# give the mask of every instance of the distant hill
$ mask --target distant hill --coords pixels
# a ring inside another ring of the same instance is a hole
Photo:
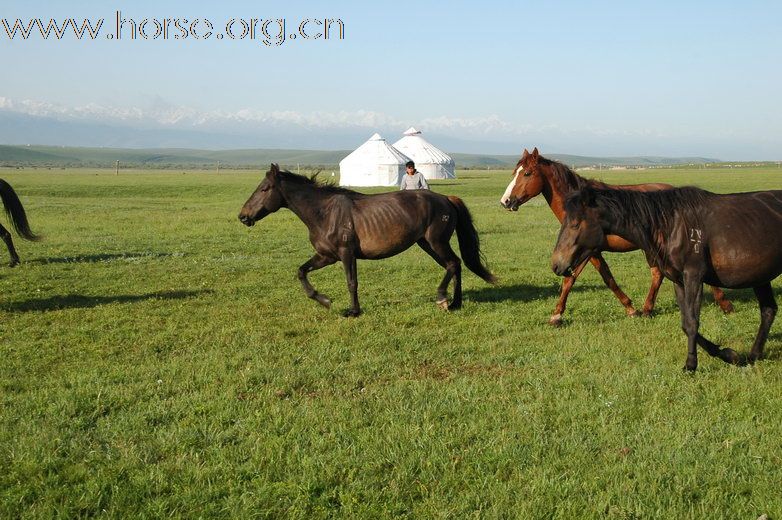
[[[691,164],[703,164],[721,162],[717,159],[698,157],[661,157],[649,156],[627,157],[594,157],[563,154],[551,154],[545,156],[573,167],[584,167],[593,166],[597,167],[626,166],[640,167],[645,166],[661,166]],[[515,166],[521,156],[512,155],[483,155],[455,153],[451,155],[460,167],[489,167],[493,166],[502,167]]]
[[[177,148],[163,149],[91,148],[46,146],[18,146],[0,145],[0,167],[113,167],[118,160],[123,167],[146,168],[215,168],[219,162],[222,168],[261,168],[273,161],[289,167],[300,166],[336,168],[340,160],[349,154],[348,150],[327,151],[311,150],[268,149],[220,150],[205,150]],[[573,167],[596,166],[657,166],[683,164],[699,164],[719,162],[715,159],[696,157],[667,158],[663,157],[591,157],[571,155],[553,154],[548,156]],[[517,163],[519,156],[511,155],[471,154],[451,153],[459,168],[510,168]]]
[[[214,168],[219,161],[221,166],[239,168],[255,168],[275,162],[287,165],[318,166],[335,165],[350,152],[346,151],[276,150],[216,150],[178,149],[149,149],[93,148],[42,146],[14,146],[0,145],[0,166],[12,167],[19,166],[68,167],[113,167],[118,160],[123,167],[150,168],[174,168],[181,167]]]

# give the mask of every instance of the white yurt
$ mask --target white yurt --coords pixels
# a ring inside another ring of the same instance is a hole
[[[399,186],[402,177],[405,173],[405,163],[410,159],[389,144],[376,132],[371,138],[338,163],[340,167],[340,185],[345,186]]]
[[[455,178],[455,164],[453,159],[445,153],[424,139],[419,131],[413,127],[404,132],[404,137],[392,145],[401,152],[409,157],[415,162],[416,168],[427,180],[434,179],[440,179]]]

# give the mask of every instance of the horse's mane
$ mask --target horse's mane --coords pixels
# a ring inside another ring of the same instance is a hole
[[[658,256],[663,246],[671,236],[673,223],[678,219],[683,219],[687,227],[702,228],[701,214],[704,202],[715,194],[692,186],[648,192],[612,189],[605,187],[588,186],[569,195],[565,203],[566,212],[578,211],[578,205],[584,202],[598,208],[601,218],[619,228],[640,230],[639,236],[641,249],[652,252]]]
[[[560,186],[567,187],[572,191],[581,190],[587,187],[606,188],[606,184],[600,181],[585,178],[577,174],[568,166],[560,162],[540,156],[538,159],[539,164],[550,166],[553,172],[554,179]]]
[[[301,175],[285,170],[280,170],[278,174],[284,180],[288,182],[313,186],[324,192],[336,194],[343,194],[351,197],[362,196],[360,193],[349,189],[338,186],[329,181],[324,182],[319,179],[318,178],[319,171],[310,176]]]

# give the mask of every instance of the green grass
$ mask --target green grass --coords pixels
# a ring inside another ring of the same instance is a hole
[[[129,172],[24,170],[0,172],[18,190],[35,231],[46,236],[40,244],[16,240],[23,264],[0,274],[0,518],[86,517],[363,518],[749,518],[782,516],[782,373],[780,324],[772,328],[765,361],[738,369],[699,353],[700,365],[695,375],[681,372],[687,349],[670,281],[662,286],[655,319],[630,319],[591,267],[578,280],[561,330],[547,326],[561,283],[548,266],[559,225],[541,197],[511,215],[497,205],[510,172],[463,172],[458,179],[434,184],[434,190],[463,197],[474,215],[490,267],[502,280],[493,288],[470,273],[464,275],[465,307],[446,314],[433,304],[442,270],[417,248],[385,261],[359,262],[359,294],[365,315],[355,320],[339,316],[349,302],[341,267],[335,265],[312,274],[313,285],[336,303],[329,311],[304,296],[295,271],[312,254],[305,227],[286,209],[247,229],[235,217],[261,177],[258,173]],[[722,192],[782,186],[779,168],[602,172],[606,182],[660,181],[696,185]],[[759,323],[758,308],[750,291],[728,291],[737,313],[724,317],[708,295],[702,313],[702,333],[722,344],[747,353]],[[650,277],[641,252],[605,255],[620,285],[640,306]]]

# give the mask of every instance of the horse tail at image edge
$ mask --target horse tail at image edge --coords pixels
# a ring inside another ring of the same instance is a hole
[[[30,241],[39,241],[41,237],[33,233],[30,229],[26,214],[21,202],[12,187],[5,181],[0,178],[0,195],[7,215],[18,235]]]

